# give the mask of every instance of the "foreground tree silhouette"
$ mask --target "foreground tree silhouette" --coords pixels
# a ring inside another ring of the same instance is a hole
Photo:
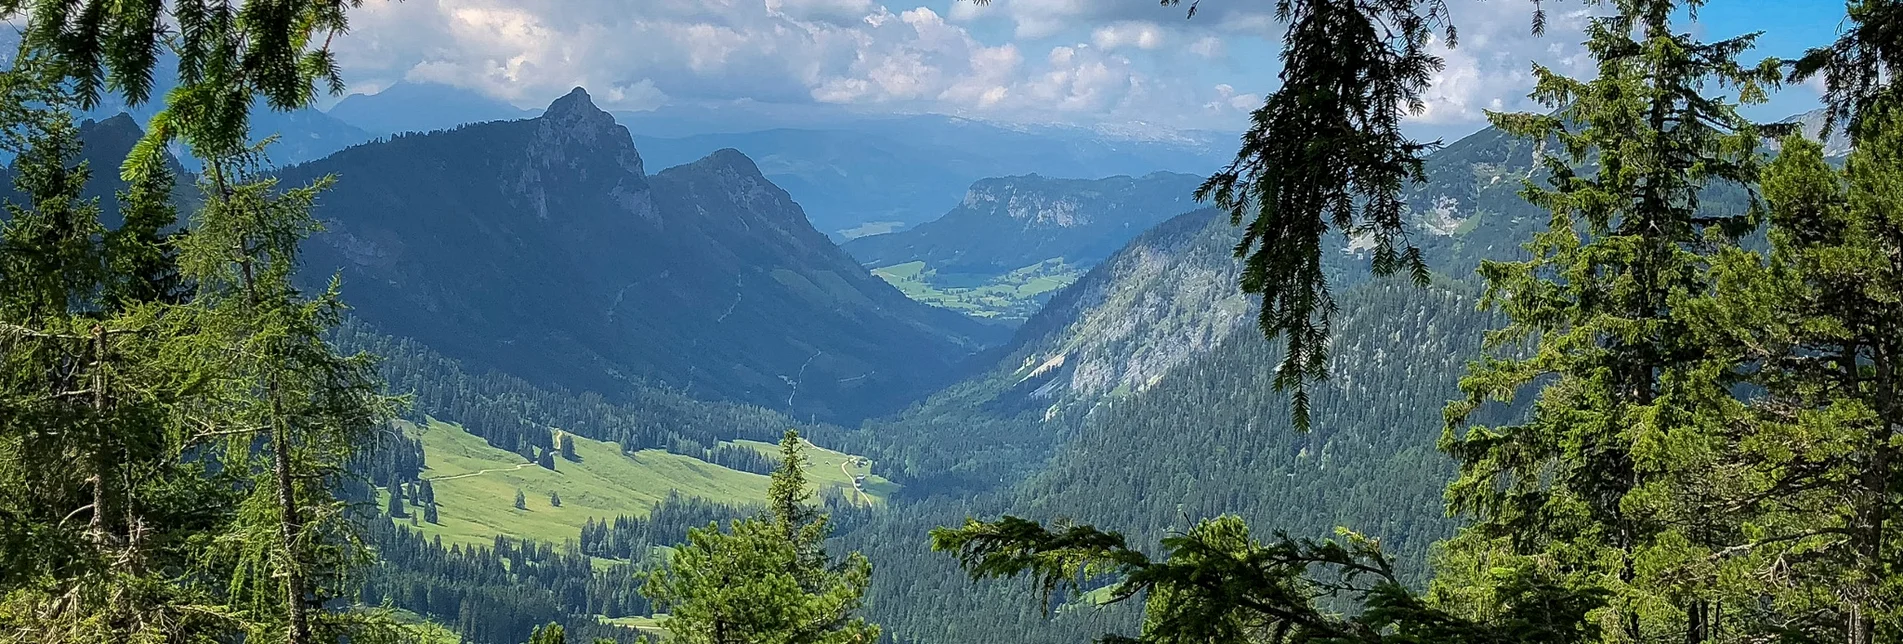
[[[1342,541],[1295,540],[1283,535],[1267,545],[1254,540],[1242,520],[1231,515],[1203,521],[1187,532],[1162,540],[1163,557],[1157,560],[1128,546],[1123,535],[1059,521],[1050,528],[1010,515],[994,522],[969,521],[959,528],[936,528],[932,534],[934,549],[955,554],[974,579],[1030,576],[1041,589],[1047,608],[1055,595],[1075,596],[1085,581],[1106,577],[1117,578],[1109,602],[1147,597],[1142,632],[1134,638],[1111,634],[1098,641],[1165,644],[1270,642],[1296,644],[1456,643],[1593,642],[1598,631],[1584,616],[1599,605],[1599,591],[1576,592],[1552,584],[1536,575],[1516,575],[1502,587],[1505,609],[1488,621],[1472,620],[1442,611],[1417,597],[1399,579],[1375,542],[1342,530]],[[1349,617],[1320,608],[1318,599],[1349,598],[1365,608]]]
[[[767,515],[733,521],[725,531],[716,524],[689,531],[687,542],[677,546],[667,564],[650,575],[642,592],[655,602],[656,610],[669,613],[663,624],[676,641],[688,644],[870,644],[878,639],[880,629],[855,616],[870,578],[871,564],[856,552],[835,563],[824,552],[824,540],[829,535],[828,517],[812,505],[813,493],[807,486],[801,440],[796,431],[788,430],[781,443],[781,464],[772,477]]]

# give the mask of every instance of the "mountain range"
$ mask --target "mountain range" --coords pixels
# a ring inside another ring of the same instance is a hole
[[[278,174],[289,185],[334,175],[337,185],[321,197],[317,213],[329,227],[307,250],[306,266],[313,279],[340,272],[357,315],[385,332],[413,338],[465,363],[613,398],[632,387],[663,386],[697,397],[745,402],[807,418],[851,420],[895,407],[952,379],[965,356],[998,339],[997,331],[952,312],[916,303],[865,271],[811,226],[798,203],[767,179],[747,156],[729,149],[650,175],[628,132],[578,88],[533,119],[483,123],[358,146]]]

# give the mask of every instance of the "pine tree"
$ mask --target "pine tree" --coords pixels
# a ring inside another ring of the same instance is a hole
[[[551,507],[561,507],[561,500],[557,491],[551,491],[549,497],[549,502]]]
[[[788,644],[870,642],[878,640],[879,628],[855,616],[870,577],[871,564],[857,552],[835,563],[824,552],[828,518],[808,504],[813,494],[806,486],[799,434],[789,429],[780,444],[784,459],[769,488],[769,512],[766,516],[736,520],[724,531],[716,524],[689,531],[687,542],[677,546],[668,563],[648,576],[642,592],[670,615],[663,625],[677,641],[692,644],[737,644],[765,641],[784,642]]]
[[[423,515],[423,520],[431,524],[440,524],[438,511],[437,507],[433,502],[424,506]]]
[[[537,464],[545,469],[552,470],[556,469],[553,450],[543,448],[536,459]]]
[[[526,510],[526,498],[523,492],[518,487],[514,502],[514,507],[519,510]]]
[[[1495,354],[1474,365],[1461,385],[1467,399],[1450,406],[1442,447],[1460,462],[1461,475],[1447,490],[1450,509],[1474,523],[1452,542],[1436,583],[1439,600],[1484,614],[1500,606],[1496,570],[1558,570],[1574,588],[1611,590],[1610,605],[1597,616],[1619,641],[1706,641],[1720,636],[1722,608],[1708,560],[1741,530],[1735,517],[1709,509],[1736,483],[1716,468],[1740,406],[1727,389],[1739,368],[1734,354],[1699,337],[1689,302],[1712,292],[1711,258],[1754,224],[1754,211],[1710,212],[1701,209],[1701,196],[1713,189],[1750,190],[1759,173],[1758,131],[1725,100],[1701,93],[1722,85],[1744,103],[1763,100],[1762,86],[1780,77],[1775,61],[1744,68],[1734,60],[1753,44],[1754,35],[1707,43],[1674,30],[1673,16],[1682,6],[1669,0],[1617,0],[1617,13],[1591,21],[1588,48],[1600,64],[1596,80],[1578,81],[1536,66],[1536,99],[1558,110],[1550,114],[1492,114],[1501,129],[1557,148],[1543,160],[1551,188],[1527,185],[1526,199],[1552,212],[1551,225],[1526,246],[1531,260],[1484,263],[1488,304],[1506,313],[1510,325],[1487,338]],[[1482,404],[1512,399],[1527,387],[1538,393],[1531,415],[1520,424],[1457,430]]]
[[[1741,620],[1763,635],[1801,633],[1816,640],[1868,644],[1903,636],[1903,570],[1894,556],[1903,537],[1897,518],[1903,509],[1903,446],[1895,439],[1903,425],[1903,258],[1903,221],[1893,206],[1903,199],[1903,115],[1886,96],[1863,106],[1853,152],[1841,172],[1830,166],[1817,143],[1790,136],[1764,175],[1764,190],[1771,209],[1770,254],[1732,251],[1720,265],[1721,282],[1707,309],[1710,337],[1742,348],[1741,357],[1758,366],[1747,381],[1761,391],[1751,399],[1753,419],[1737,426],[1726,468],[1751,473],[1725,503],[1742,514],[1748,533],[1723,551],[1729,579],[1770,580],[1738,589]]]
[[[418,498],[424,505],[434,505],[436,501],[433,489],[433,485],[429,479],[424,479],[419,482]]]
[[[575,450],[573,436],[563,431],[558,438],[559,449],[563,458],[572,462],[578,460]]]

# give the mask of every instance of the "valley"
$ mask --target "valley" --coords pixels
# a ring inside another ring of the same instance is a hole
[[[517,6],[23,1],[0,46],[0,644],[1698,644],[1903,643],[1903,636],[1903,308],[1903,2],[1848,2],[1835,34],[1703,40],[1782,10],[1640,0],[1529,14],[1536,40],[1472,21],[1473,3],[1287,3],[1274,9],[1163,4],[1181,24],[1088,4],[780,2]]]

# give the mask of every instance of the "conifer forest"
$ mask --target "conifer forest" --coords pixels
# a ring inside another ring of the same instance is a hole
[[[892,0],[715,0],[537,3],[494,0],[0,0],[0,644],[1903,644],[1903,0]]]

